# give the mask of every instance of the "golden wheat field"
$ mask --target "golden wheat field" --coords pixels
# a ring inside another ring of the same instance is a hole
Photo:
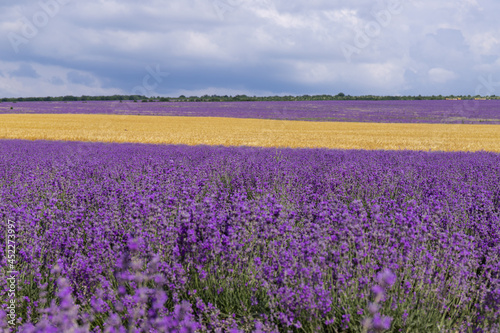
[[[321,122],[266,120],[231,118],[146,116],[66,114],[1,114],[0,119],[0,139],[57,140],[115,142],[131,142],[165,144],[209,145],[314,148],[360,149],[458,151],[487,151],[500,152],[500,125],[403,124],[389,123]]]

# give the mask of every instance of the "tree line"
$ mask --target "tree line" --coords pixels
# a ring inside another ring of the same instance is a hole
[[[485,97],[477,95],[476,96],[466,95],[449,95],[445,96],[441,95],[423,96],[387,96],[369,95],[353,96],[342,93],[334,95],[308,95],[294,96],[290,95],[284,96],[257,96],[237,95],[233,96],[223,95],[225,96],[215,95],[191,96],[187,97],[183,95],[176,97],[148,97],[140,95],[122,95],[100,96],[79,96],[39,97],[1,98],[1,102],[49,101],[99,101],[130,100],[136,102],[220,102],[253,101],[308,101],[331,100],[435,100],[458,99],[468,100],[473,99],[499,99],[500,97],[493,95]]]

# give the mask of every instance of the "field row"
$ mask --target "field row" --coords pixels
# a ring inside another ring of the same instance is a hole
[[[469,100],[457,101],[433,100],[416,100],[412,101],[280,101],[258,102],[151,102],[112,101],[34,102],[0,103],[0,113],[13,114],[21,113],[30,114],[104,114],[158,116],[181,116],[216,117],[292,120],[319,121],[393,123],[425,123],[474,124],[500,124],[500,100],[473,101]]]
[[[361,332],[362,323],[396,332],[493,332],[500,323],[500,154],[491,153],[442,153],[399,151],[347,151],[314,149],[238,148],[2,140],[0,146],[0,227],[5,231],[7,218],[15,225],[18,279],[18,310],[26,332],[37,332],[52,324],[61,331],[134,331],[149,332],[182,331],[265,332]],[[3,246],[0,250],[0,272],[5,272],[8,264]],[[7,280],[1,276],[0,291],[8,290]],[[1,232],[0,243],[5,244],[7,235]]]
[[[54,140],[106,142],[127,142],[165,144],[210,145],[272,147],[357,149],[382,150],[483,151],[500,152],[500,127],[496,125],[440,124],[407,124],[297,121],[205,117],[181,117],[67,114],[24,114],[14,115],[0,114],[0,139]]]

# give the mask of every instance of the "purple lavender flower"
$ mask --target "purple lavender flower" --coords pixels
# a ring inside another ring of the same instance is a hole
[[[424,329],[418,315],[408,313],[407,309],[425,309],[428,318],[445,316],[457,327],[444,327],[450,331],[474,329],[492,332],[492,321],[498,317],[499,264],[499,154],[490,153],[450,153],[275,149],[177,146],[0,140],[0,225],[8,219],[17,220],[18,259],[29,276],[18,275],[18,296],[30,296],[21,306],[25,329],[71,331],[101,325],[102,331],[179,331],[197,328],[201,331],[253,330],[257,319],[263,324],[261,331],[272,332],[279,328],[313,330],[324,324],[331,331],[354,327],[364,315],[369,330],[384,330],[391,325]],[[7,268],[5,247],[0,247],[1,269]],[[3,278],[0,287],[5,293],[11,285]],[[0,234],[0,244],[6,244],[5,234]],[[379,272],[374,281],[368,272]]]
[[[51,114],[61,113],[78,114],[101,114],[173,116],[224,117],[313,121],[340,121],[400,123],[436,123],[499,124],[498,116],[499,100],[489,100],[481,101],[481,107],[471,112],[464,110],[464,104],[470,101],[418,100],[399,100],[371,101],[355,100],[340,101],[282,101],[232,102],[198,102],[194,103],[176,102],[138,103],[126,101],[117,105],[116,101],[90,101],[83,103],[79,101],[57,102],[32,102],[2,103],[6,106],[0,109],[0,113],[28,113]],[[175,160],[169,157],[168,162]],[[9,106],[15,107],[13,111]]]
[[[142,238],[135,238],[133,239],[129,239],[127,243],[128,249],[131,251],[137,251],[142,243],[143,242]]]
[[[376,285],[373,287],[372,288],[372,292],[377,295],[382,295],[384,294],[384,290],[385,290],[382,286]]]
[[[392,287],[396,280],[396,275],[392,273],[392,271],[386,268],[387,269],[385,269],[377,275],[377,279],[380,284],[385,288],[390,287]]]

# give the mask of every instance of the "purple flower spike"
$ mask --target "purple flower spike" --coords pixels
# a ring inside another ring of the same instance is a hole
[[[379,313],[375,314],[372,321],[372,325],[375,330],[380,331],[386,330],[390,329],[392,318],[387,316],[381,317]]]
[[[380,272],[377,277],[378,282],[383,286],[386,287],[390,287],[394,284],[396,280],[396,276],[392,271],[388,269],[384,269],[384,271]]]
[[[372,287],[372,292],[376,294],[377,295],[382,295],[384,292],[384,288],[378,285],[374,285],[376,286]]]
[[[130,239],[127,244],[130,251],[136,251],[138,250],[141,243],[142,243],[142,239],[140,238],[133,238],[135,239]]]
[[[368,308],[369,312],[373,315],[377,313],[378,313],[379,309],[380,311],[380,307],[379,305],[375,303],[371,303]]]

